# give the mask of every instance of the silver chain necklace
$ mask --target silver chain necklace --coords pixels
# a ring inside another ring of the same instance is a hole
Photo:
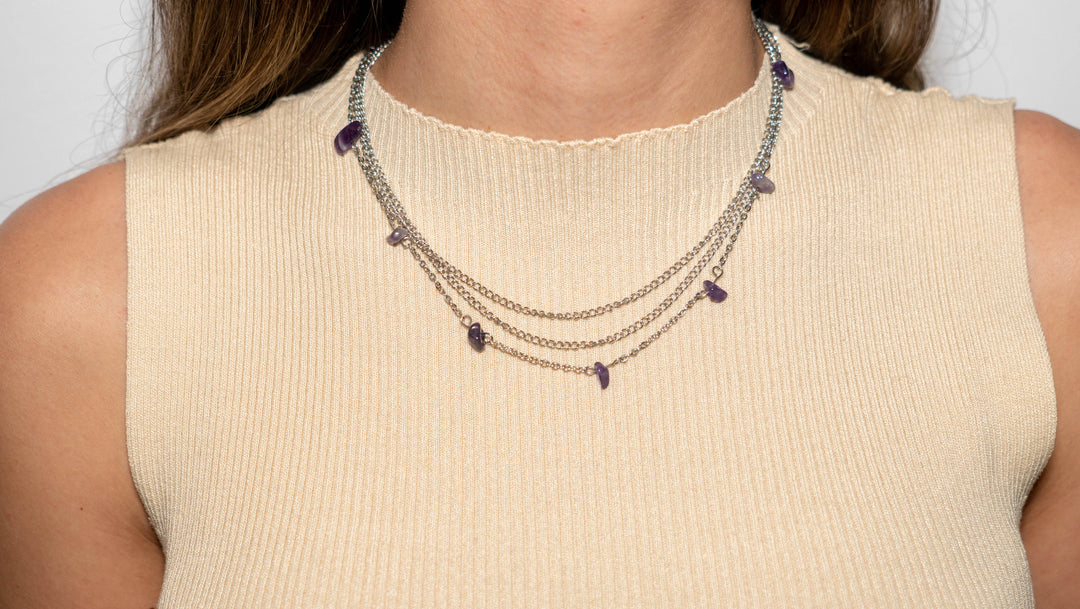
[[[486,345],[532,364],[557,370],[597,376],[602,389],[608,387],[610,369],[637,355],[671,328],[700,300],[708,298],[715,303],[722,302],[728,294],[716,284],[723,275],[723,268],[757,195],[772,193],[776,187],[766,176],[781,123],[784,90],[794,87],[794,75],[781,58],[776,39],[760,20],[754,19],[754,27],[771,61],[771,98],[765,130],[758,153],[731,202],[703,238],[670,267],[650,282],[622,299],[590,309],[568,312],[550,312],[523,305],[500,295],[473,279],[436,253],[408,217],[390,186],[372,148],[364,103],[366,76],[373,64],[390,43],[386,42],[369,50],[359,64],[352,83],[349,105],[349,124],[337,134],[333,144],[340,155],[355,149],[361,167],[392,228],[387,244],[404,248],[410,252],[461,324],[467,329],[466,338],[475,351],[482,352]],[[599,316],[636,301],[655,290],[693,262],[688,274],[659,305],[632,324],[603,338],[587,341],[560,340],[537,336],[502,320],[478,299],[478,295],[519,314],[548,319],[577,321]],[[598,361],[590,365],[576,365],[558,362],[527,354],[502,342],[486,331],[457,305],[439,281],[439,276],[479,314],[517,339],[542,347],[557,350],[582,350],[617,342],[643,329],[674,305],[726,242],[725,249],[711,270],[712,280],[703,280],[701,290],[691,294],[685,304],[655,331],[636,346],[606,365]]]

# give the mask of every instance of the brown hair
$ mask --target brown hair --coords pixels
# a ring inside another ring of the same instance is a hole
[[[281,96],[304,91],[328,79],[354,52],[392,37],[401,23],[405,0],[249,0],[242,2],[214,0],[154,0],[150,26],[148,77],[135,98],[141,101],[131,145],[160,141],[190,130],[208,130],[226,118],[258,111]],[[936,0],[752,0],[752,8],[759,17],[776,24],[794,39],[809,43],[808,53],[860,75],[876,76],[902,88],[921,89],[924,81],[917,66],[929,39],[936,12]]]
[[[925,85],[919,64],[930,38],[937,11],[937,0],[877,0],[872,2],[855,0],[753,0],[754,12],[763,19],[776,24],[793,39],[809,43],[808,53],[859,75],[878,77],[901,88],[919,90]]]

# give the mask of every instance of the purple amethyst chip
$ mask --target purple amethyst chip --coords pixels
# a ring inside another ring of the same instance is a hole
[[[602,389],[606,389],[609,383],[609,370],[600,362],[595,362],[594,367],[595,373],[600,383]]]
[[[783,60],[772,63],[772,71],[778,78],[782,86],[786,89],[792,89],[794,85],[794,74]]]
[[[334,145],[336,150],[339,155],[343,155],[351,149],[362,133],[362,124],[358,121],[352,121],[341,130],[334,139]]]

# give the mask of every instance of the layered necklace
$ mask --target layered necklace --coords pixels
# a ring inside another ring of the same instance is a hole
[[[776,38],[760,20],[754,19],[754,27],[771,62],[771,95],[767,120],[758,153],[730,203],[702,239],[661,274],[631,294],[615,301],[585,310],[562,312],[547,311],[516,302],[491,290],[465,273],[434,251],[408,216],[391,187],[373,150],[364,104],[366,77],[371,67],[390,43],[386,42],[370,49],[360,62],[352,83],[348,112],[349,123],[335,136],[334,144],[339,155],[355,149],[361,167],[390,224],[391,231],[386,238],[388,244],[409,251],[464,328],[465,339],[477,353],[487,346],[537,366],[596,377],[602,390],[609,385],[611,369],[637,355],[668,331],[701,299],[720,304],[727,298],[727,292],[719,286],[727,259],[752,206],[759,195],[775,192],[774,183],[766,176],[781,123],[784,90],[794,87],[794,75],[781,58]],[[580,321],[604,315],[640,299],[658,289],[685,267],[689,272],[655,308],[630,325],[604,337],[587,341],[556,339],[534,335],[501,319],[485,305],[485,300],[520,314],[554,320]],[[711,279],[703,279],[697,292],[691,291],[684,304],[652,333],[622,355],[607,363],[575,364],[556,361],[524,352],[483,329],[480,323],[464,312],[440,282],[440,278],[478,314],[510,336],[535,346],[560,351],[587,350],[620,341],[642,330],[658,319],[679,300],[722,248],[723,252],[711,268]]]

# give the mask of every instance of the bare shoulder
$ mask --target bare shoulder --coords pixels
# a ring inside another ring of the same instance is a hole
[[[115,163],[94,170],[38,196],[20,208],[0,226],[0,607],[80,606],[85,607],[149,607],[155,604],[160,588],[163,559],[129,474],[124,421],[126,314],[126,249],[123,164]]]
[[[86,301],[75,303],[73,290],[95,284],[102,289],[108,283],[124,292],[123,271],[126,264],[124,252],[124,169],[122,163],[114,163],[93,170],[41,194],[17,209],[0,227],[0,269],[5,306],[45,305],[52,309],[73,304],[86,305]],[[29,302],[32,298],[50,296],[45,302]],[[99,302],[108,294],[98,294]]]
[[[1017,156],[1030,282],[1039,318],[1045,334],[1053,371],[1058,413],[1057,435],[1053,455],[1025,506],[1021,529],[1030,564],[1039,608],[1080,607],[1080,432],[1080,131],[1039,112],[1017,111],[1016,116]]]

